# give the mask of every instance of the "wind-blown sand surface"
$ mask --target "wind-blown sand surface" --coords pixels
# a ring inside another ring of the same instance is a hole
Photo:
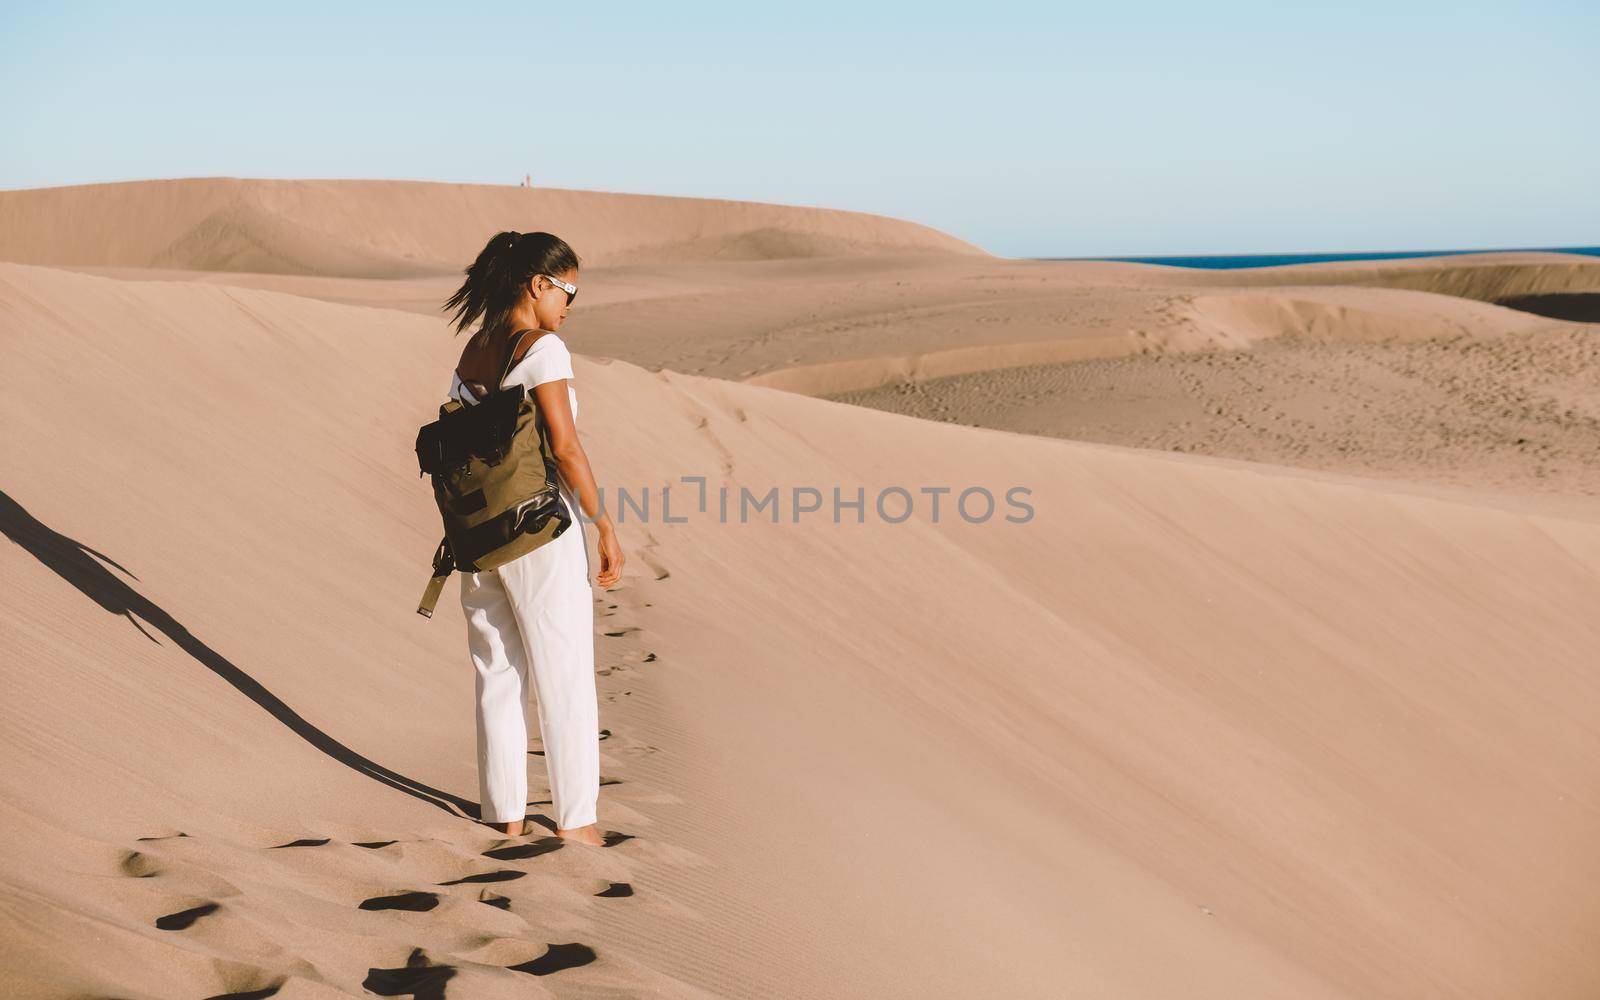
[[[1245,350],[1174,354],[1013,368],[919,381],[836,395],[833,399],[929,418],[1074,439],[1206,454],[1478,488],[1583,497],[1600,510],[1600,325],[1588,330],[1549,327],[1484,338],[1463,334],[1409,342],[1268,341]]]
[[[6,697],[0,777],[0,967],[14,996],[365,996],[1586,997],[1600,987],[1593,880],[1600,875],[1600,674],[1600,516],[1555,516],[1421,494],[1408,483],[930,422],[749,384],[584,355],[577,362],[586,446],[607,486],[654,490],[651,522],[620,525],[630,558],[623,585],[599,593],[604,849],[498,836],[476,824],[471,672],[453,582],[432,622],[414,614],[438,520],[411,453],[416,427],[432,416],[459,350],[436,318],[203,281],[138,281],[0,264],[3,571],[11,607],[0,623]],[[870,258],[744,262],[710,274],[754,315],[778,314],[755,290],[851,283],[913,265]],[[935,523],[920,487],[1028,487],[1031,521],[966,523],[948,495]],[[781,497],[783,519],[727,523],[696,511],[684,475]],[[577,308],[563,333],[581,356],[599,327],[652,298],[645,269],[608,304],[599,269],[586,274],[597,320]],[[867,493],[867,524],[789,515],[791,486]],[[883,524],[871,499],[893,484],[917,493],[914,517]],[[684,314],[716,314],[717,293],[689,292]],[[1423,292],[1491,322],[1508,311]],[[825,341],[820,305],[792,320]],[[650,343],[693,345],[686,320]],[[548,798],[536,756],[531,796]]]

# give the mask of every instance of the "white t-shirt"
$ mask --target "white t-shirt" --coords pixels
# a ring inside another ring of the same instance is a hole
[[[559,379],[567,379],[569,403],[576,426],[578,405],[575,389],[572,384],[574,376],[570,351],[556,333],[544,333],[534,339],[523,358],[507,374],[501,388],[521,383],[531,398],[534,386]],[[475,405],[478,401],[460,379],[458,373],[452,371],[451,384],[447,395],[468,405]],[[567,502],[575,523],[581,525],[580,508],[575,494],[558,472],[558,489]]]

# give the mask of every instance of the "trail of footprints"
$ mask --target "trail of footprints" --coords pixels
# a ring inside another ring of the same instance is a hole
[[[518,883],[534,872],[527,865],[570,846],[559,836],[526,834],[474,855],[500,865],[435,881],[429,888],[411,886],[352,902],[356,910],[387,915],[391,919],[434,911],[444,904],[459,906],[475,903],[514,914],[514,899],[490,888]],[[199,845],[225,853],[237,849],[236,845],[210,844],[182,832],[136,838],[151,847],[124,851],[118,866],[120,876],[156,880],[166,873],[169,860],[173,873],[201,875],[181,882],[209,884],[223,899],[241,892],[199,859],[178,848],[165,858],[164,846]],[[402,966],[371,967],[361,986],[367,993],[385,997],[407,996],[422,1000],[445,1000],[448,985],[462,967],[432,958],[423,947],[413,947]],[[348,841],[325,838],[302,838],[258,849],[285,857],[315,850],[341,850],[345,845],[382,857],[386,849],[427,848],[418,857],[455,854],[458,845],[437,839]],[[592,947],[576,941],[546,942],[543,955],[497,968],[541,978],[594,963],[599,957]],[[657,659],[655,653],[637,648],[640,627],[629,625],[601,629],[606,640],[635,640],[600,648],[610,664],[596,670],[599,679],[623,675]],[[154,918],[155,929],[176,934],[192,933],[227,909],[224,902],[210,899]],[[264,1000],[279,993],[290,977],[262,968],[247,989],[212,995],[204,1000]],[[595,889],[590,896],[607,901],[634,897],[633,884],[602,877],[584,878]],[[632,694],[623,682],[599,683],[600,687],[622,687],[602,694],[605,704]],[[603,848],[613,848],[635,838],[631,834],[611,830],[603,834]],[[615,751],[625,755],[657,752],[657,747],[636,743]],[[596,617],[614,617],[620,605],[603,601]],[[300,961],[302,978],[319,979],[314,966]],[[618,778],[602,775],[601,786],[623,783]],[[531,812],[529,817],[553,828],[547,817]],[[610,729],[600,730],[601,741],[614,739]],[[482,863],[460,858],[458,863],[477,867]],[[543,749],[530,748],[529,755],[543,757]],[[550,805],[548,798],[529,805]],[[632,609],[651,606],[646,601]]]
[[[363,899],[355,906],[369,912],[427,913],[452,897],[439,889],[498,885],[526,878],[532,873],[526,868],[502,866],[441,880],[429,889],[409,889]],[[456,974],[454,965],[432,961],[423,948],[415,948],[404,966],[390,968],[372,967],[362,988],[379,996],[413,996],[423,1000],[445,997],[445,984]],[[594,949],[580,942],[551,942],[540,957],[501,968],[542,977],[588,964],[598,959]],[[528,862],[568,847],[566,840],[553,836],[539,836],[528,842],[513,837],[511,843],[480,852],[479,856],[496,862]],[[184,932],[223,909],[223,903],[213,900],[156,917],[153,925],[161,931]],[[164,874],[160,858],[144,851],[134,850],[125,853],[120,866],[121,874],[134,878],[156,878]],[[629,882],[599,879],[591,896],[604,899],[632,898],[635,891]],[[287,982],[281,978],[260,988],[215,995],[207,1000],[242,1000],[271,997]],[[337,843],[332,838],[299,839],[260,849],[267,851],[326,848]],[[474,901],[507,912],[513,910],[512,898],[486,889],[478,893]],[[376,852],[410,841],[349,842],[349,846]],[[602,846],[609,848],[635,838],[619,831],[606,831]],[[186,832],[169,837],[138,838],[144,842],[190,838]],[[461,902],[473,902],[473,896],[457,897]]]

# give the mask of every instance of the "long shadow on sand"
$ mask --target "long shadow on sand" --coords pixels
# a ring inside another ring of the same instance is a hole
[[[101,560],[134,579],[139,579],[112,559],[44,525],[5,492],[0,490],[0,531],[108,612],[126,618],[148,638],[159,643],[134,617],[142,619],[318,750],[347,767],[452,814],[481,818],[479,805],[409,778],[360,755],[306,720],[257,681],[193,635],[174,618],[101,565]]]

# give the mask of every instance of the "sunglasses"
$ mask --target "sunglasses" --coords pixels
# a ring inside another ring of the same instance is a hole
[[[567,296],[567,305],[571,305],[574,301],[577,293],[577,285],[564,282],[549,275],[539,275],[549,280],[554,286],[563,290]]]

